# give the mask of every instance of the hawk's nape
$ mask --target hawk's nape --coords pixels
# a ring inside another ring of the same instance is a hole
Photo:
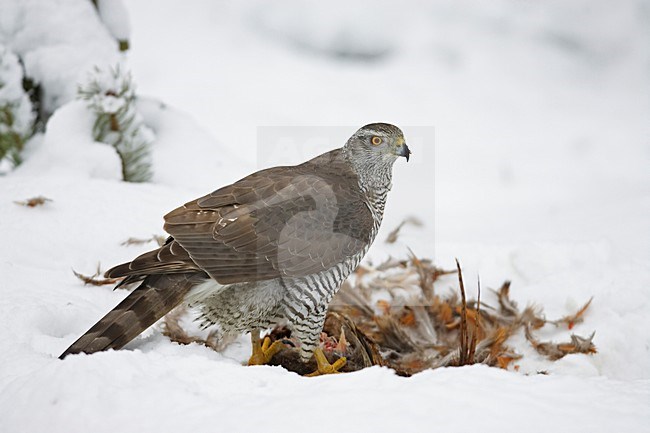
[[[257,172],[176,209],[165,216],[165,229],[170,235],[165,245],[109,270],[106,277],[125,277],[121,284],[140,282],[139,287],[68,348],[61,356],[82,352],[89,353],[122,347],[182,302],[198,307],[204,326],[217,325],[224,334],[252,332],[254,344],[252,361],[266,362],[277,347],[269,348],[265,341],[259,350],[259,331],[273,326],[281,321],[287,322],[298,342],[302,360],[309,360],[315,351],[320,373],[337,371],[345,361],[325,365],[318,344],[328,305],[340,286],[359,264],[377,235],[392,182],[392,165],[400,156],[408,158],[410,152],[399,129],[391,124],[369,124],[358,130],[342,148],[331,151],[296,166],[271,168]]]

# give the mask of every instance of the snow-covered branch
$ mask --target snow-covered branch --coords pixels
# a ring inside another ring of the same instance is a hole
[[[78,88],[78,97],[88,102],[88,107],[97,115],[93,130],[94,139],[113,146],[121,159],[123,180],[133,182],[146,182],[152,177],[151,160],[149,148],[154,139],[154,132],[144,124],[142,117],[136,110],[136,97],[134,84],[130,74],[118,66],[109,70],[94,69],[85,83]]]

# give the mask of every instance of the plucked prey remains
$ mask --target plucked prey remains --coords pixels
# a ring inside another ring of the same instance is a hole
[[[82,352],[88,353],[121,348],[179,304],[186,303],[199,309],[204,325],[218,325],[223,334],[251,332],[253,340],[252,364],[266,363],[279,348],[277,342],[270,346],[267,339],[260,345],[259,331],[285,321],[299,343],[300,356],[306,361],[315,355],[321,373],[332,372],[341,367],[329,365],[318,348],[319,339],[329,302],[349,274],[355,270],[375,238],[381,223],[388,192],[391,188],[393,163],[401,156],[409,158],[410,153],[400,129],[390,124],[376,123],[361,127],[341,148],[325,153],[299,165],[264,169],[180,207],[166,215],[164,228],[170,235],[163,246],[107,271],[106,278],[125,277],[120,285],[140,282],[139,286],[68,348],[60,357]]]

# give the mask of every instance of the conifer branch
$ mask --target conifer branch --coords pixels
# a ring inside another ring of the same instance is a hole
[[[87,101],[88,107],[97,115],[93,129],[93,136],[95,140],[112,146],[120,158],[123,180],[131,182],[145,182],[151,179],[152,175],[151,166],[150,146],[154,139],[153,131],[144,124],[142,117],[136,110],[136,100],[135,87],[130,73],[124,71],[118,66],[107,71],[103,71],[98,68],[94,69],[87,82],[79,87],[78,94],[80,99]]]

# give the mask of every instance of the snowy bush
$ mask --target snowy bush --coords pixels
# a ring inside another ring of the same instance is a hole
[[[144,124],[142,117],[136,110],[136,99],[135,90],[131,75],[118,66],[112,69],[104,70],[97,68],[89,75],[87,82],[79,87],[78,92],[79,97],[87,102],[88,106],[96,115],[96,119],[93,129],[93,136],[95,140],[111,145],[115,149],[121,160],[123,180],[133,182],[144,182],[151,179],[151,158],[149,147],[154,139],[153,131]]]
[[[129,47],[130,25],[126,8],[122,1],[116,0],[92,0],[100,18],[109,32],[115,39],[118,43],[119,51],[126,51]]]
[[[20,60],[24,70],[24,75],[36,87],[35,95],[38,100],[33,102],[37,112],[39,126],[44,125],[52,113],[75,98],[78,82],[96,65],[103,67],[114,64],[119,61],[120,53],[118,49],[119,43],[111,33],[104,19],[113,23],[121,20],[124,28],[118,34],[122,37],[128,37],[128,24],[124,15],[119,13],[119,3],[111,0],[98,11],[89,0],[63,0],[59,1],[43,0],[0,0],[0,44],[10,48]]]
[[[27,139],[33,134],[35,117],[29,97],[22,87],[23,71],[17,56],[4,46],[0,44],[0,162],[7,158],[12,165],[18,165],[21,161],[20,153]]]

